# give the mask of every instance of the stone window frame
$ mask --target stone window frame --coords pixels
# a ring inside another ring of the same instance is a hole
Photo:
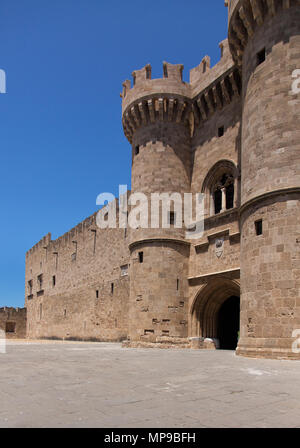
[[[238,199],[239,195],[238,186],[238,180],[239,176],[237,167],[233,161],[224,159],[219,161],[212,166],[208,172],[203,183],[201,192],[205,195],[204,204],[204,211],[205,217],[218,216],[225,212],[232,210],[238,207]],[[224,190],[230,184],[221,185],[220,182],[224,175],[227,175],[229,179],[234,186],[234,190],[233,207],[229,209],[226,208],[226,198]],[[220,213],[215,213],[215,192],[219,187],[222,192],[222,205]]]

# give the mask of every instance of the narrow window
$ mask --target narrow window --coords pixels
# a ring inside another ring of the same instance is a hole
[[[139,258],[139,263],[143,263],[144,259],[144,253],[143,252],[139,252],[138,256]]]
[[[28,295],[30,296],[32,295],[33,287],[33,283],[31,279],[29,282],[28,280]]]
[[[67,310],[65,308],[64,313],[64,318],[68,317],[67,316]]]
[[[214,194],[214,200],[215,210],[215,214],[219,214],[221,212],[222,208],[222,191],[219,189],[217,189]]]
[[[42,274],[37,277],[38,283],[38,287],[40,292],[43,288],[43,274]]]
[[[226,189],[226,209],[228,210],[233,208],[234,206],[234,184],[232,183],[228,185]]]
[[[140,151],[140,147],[138,146],[136,146],[135,149],[135,155],[138,155]]]
[[[114,283],[111,283],[111,294],[115,293],[114,292]]]
[[[265,61],[266,57],[266,52],[265,48],[263,49],[259,52],[257,54],[257,66],[261,64]]]
[[[174,225],[175,224],[175,220],[176,216],[175,212],[171,211],[170,213],[169,211],[169,223],[170,225]]]
[[[71,259],[72,257],[72,262],[76,261],[77,255],[77,243],[76,241],[72,241],[72,243],[73,243],[75,247],[75,252],[72,254]]]
[[[177,292],[179,289],[179,279],[177,279]]]
[[[97,253],[96,252],[96,241],[97,235],[96,230],[92,229],[94,230],[91,230],[91,231],[93,235],[93,254]]]
[[[262,220],[259,220],[255,222],[256,235],[258,236],[263,234],[263,224]]]
[[[98,300],[99,296],[99,290],[96,290],[96,297]]]
[[[218,137],[222,137],[224,134],[224,126],[220,127],[218,129]]]
[[[55,287],[56,285],[56,276],[53,276],[52,279],[52,286]]]
[[[128,265],[123,265],[125,266],[121,266],[121,275],[122,277],[127,276],[128,276]]]

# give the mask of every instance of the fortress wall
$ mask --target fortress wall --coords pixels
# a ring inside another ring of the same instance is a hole
[[[5,307],[0,309],[0,329],[4,331],[7,339],[22,339],[26,337],[26,320],[27,312],[26,308],[15,308]]]
[[[193,68],[190,72],[191,98],[196,97],[199,93],[203,91],[207,88],[226,72],[232,68],[234,64],[229,48],[228,40],[226,39],[219,43],[219,45],[221,52],[221,57],[218,63],[211,67],[210,66],[210,56],[205,56],[197,67]]]
[[[122,276],[121,266],[129,264],[128,242],[124,229],[109,229],[101,230],[96,225],[96,213],[55,241],[47,240],[47,245],[40,244],[26,254],[26,304],[28,308],[28,318],[27,329],[29,338],[70,338],[108,340],[118,340],[126,337],[127,331],[129,283],[128,275]],[[41,292],[38,283],[38,277],[43,274],[43,283]],[[33,283],[32,295],[29,294],[28,283],[31,279]]]

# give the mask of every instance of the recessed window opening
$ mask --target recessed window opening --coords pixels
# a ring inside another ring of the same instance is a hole
[[[218,137],[222,137],[224,134],[224,126],[222,126],[218,128]]]
[[[266,50],[265,48],[263,49],[259,52],[257,54],[257,66],[261,64],[265,61],[266,57]]]
[[[233,208],[234,206],[234,185],[232,182],[231,185],[230,183],[226,189],[226,209],[228,210]]]
[[[175,225],[176,215],[174,211],[170,211],[172,212],[169,212],[169,224],[171,225]]]
[[[234,197],[235,193],[234,184],[234,179],[231,175],[224,174],[218,183],[216,184],[215,189],[213,194],[215,214],[218,214],[223,211],[232,209],[234,206]]]
[[[263,234],[263,224],[262,220],[259,220],[255,222],[256,235],[259,236]]]
[[[138,146],[136,146],[135,149],[135,155],[138,155],[140,151],[140,147]]]
[[[215,210],[215,214],[219,214],[221,212],[222,208],[222,193],[221,189],[217,189],[214,193],[214,198]]]
[[[42,290],[43,286],[43,274],[41,274],[37,277],[38,285],[39,290]]]
[[[31,279],[29,282],[28,280],[28,291],[29,295],[32,295],[33,287],[33,283]]]
[[[52,278],[52,286],[55,287],[56,285],[56,278],[55,274]]]
[[[99,290],[96,290],[96,297],[98,300],[99,296]]]
[[[143,252],[139,252],[138,256],[139,260],[139,263],[143,263],[144,259],[144,253]]]
[[[114,283],[111,283],[111,294],[115,293],[114,292]]]

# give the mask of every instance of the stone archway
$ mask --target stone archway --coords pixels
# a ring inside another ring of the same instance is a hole
[[[201,288],[196,295],[191,311],[191,337],[203,341],[210,341],[212,347],[224,349],[236,349],[234,340],[238,340],[239,323],[240,321],[239,310],[240,286],[238,281],[221,277],[217,277],[212,279]]]

